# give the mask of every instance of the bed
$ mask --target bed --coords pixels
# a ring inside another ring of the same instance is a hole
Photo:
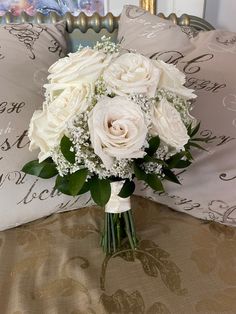
[[[220,313],[229,314],[236,313],[236,232],[235,228],[214,222],[194,218],[186,214],[175,211],[168,207],[135,195],[132,200],[139,239],[139,248],[135,251],[131,251],[125,242],[121,251],[111,256],[105,256],[99,245],[103,221],[103,212],[101,208],[90,206],[77,210],[53,214],[21,226],[0,232],[0,313],[5,314],[91,314],[99,313],[168,314]],[[33,18],[24,13],[17,17],[7,14],[0,18],[1,24],[26,22],[39,23],[55,23],[61,20],[66,23],[67,37],[70,51],[75,51],[82,42],[82,45],[91,44],[106,33],[116,40],[119,17],[115,17],[110,13],[103,18],[96,14],[89,18],[82,13],[77,18],[68,13],[64,18],[52,13],[46,17],[38,13]],[[201,18],[185,15],[178,19],[173,13],[168,19],[179,25],[197,30],[213,30],[212,26]],[[161,14],[161,18],[167,18]]]

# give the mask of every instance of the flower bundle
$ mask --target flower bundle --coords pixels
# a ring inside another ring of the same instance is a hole
[[[119,249],[122,239],[127,236],[133,250],[137,245],[137,241],[130,203],[130,197],[135,189],[134,179],[145,181],[153,190],[164,191],[162,180],[166,179],[179,183],[173,169],[188,167],[192,161],[190,146],[200,147],[193,138],[200,127],[189,113],[191,105],[189,100],[195,97],[192,90],[184,87],[185,77],[175,66],[159,61],[149,59],[138,53],[120,51],[119,46],[104,38],[92,48],[82,48],[53,64],[49,69],[48,84],[45,85],[45,101],[42,109],[34,113],[29,126],[30,150],[39,148],[38,160],[31,161],[22,168],[24,172],[44,178],[56,177],[55,186],[60,192],[74,196],[89,192],[95,203],[105,208],[104,232],[102,238],[102,245],[106,253],[111,253]]]

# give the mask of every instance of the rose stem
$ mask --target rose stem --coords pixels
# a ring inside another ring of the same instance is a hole
[[[134,244],[131,234],[130,229],[129,218],[127,212],[122,213],[124,214],[125,223],[126,227],[126,233],[128,237],[131,247],[134,251],[135,247]]]
[[[105,217],[104,226],[105,224],[104,231],[104,241],[103,248],[106,253],[107,251],[107,213],[105,213]]]
[[[120,231],[120,219],[121,217],[118,213],[117,218],[117,228],[116,226],[117,232],[118,246],[119,249],[121,244]]]
[[[115,234],[114,225],[113,218],[113,214],[110,214],[110,220],[112,235],[113,250],[115,253],[116,251],[116,243]]]
[[[107,213],[107,223],[108,239],[108,252],[110,255],[111,251],[111,233],[110,218],[110,213]]]
[[[135,232],[134,222],[133,218],[132,209],[128,211],[129,221],[130,221],[131,231],[134,242],[135,247],[137,246],[136,231]]]

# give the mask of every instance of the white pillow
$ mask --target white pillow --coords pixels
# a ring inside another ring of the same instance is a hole
[[[201,136],[216,136],[207,145],[203,145],[208,151],[193,150],[195,160],[191,166],[183,171],[177,170],[182,186],[167,182],[163,182],[167,193],[153,193],[151,189],[139,186],[136,193],[147,197],[181,211],[203,219],[212,220],[227,224],[236,226],[236,113],[236,33],[218,30],[207,32],[201,32],[197,37],[190,39],[183,33],[179,27],[159,18],[133,6],[126,6],[122,12],[118,36],[124,49],[135,50],[147,56],[177,65],[179,69],[185,73],[187,77],[186,86],[195,89],[198,96],[194,104],[193,115],[201,121]],[[135,28],[135,33],[131,33]]]
[[[81,207],[89,200],[89,194],[82,197],[73,198],[62,195],[53,189],[54,183],[54,178],[47,180],[40,179],[32,176],[26,175],[20,171],[25,163],[33,159],[37,159],[37,152],[31,154],[28,149],[28,142],[27,131],[30,119],[35,110],[41,108],[44,99],[42,87],[46,81],[47,71],[50,65],[57,61],[58,58],[64,56],[66,52],[66,44],[64,36],[64,29],[62,24],[52,25],[42,25],[22,24],[20,25],[8,25],[0,26],[0,117],[0,165],[1,169],[0,176],[0,230],[2,230],[19,225],[55,212]]]

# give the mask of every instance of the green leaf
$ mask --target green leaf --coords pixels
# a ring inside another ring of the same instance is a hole
[[[157,150],[160,144],[160,140],[159,136],[158,136],[151,138],[149,141],[149,146],[146,150],[146,151],[149,156],[153,156],[154,154]]]
[[[61,151],[66,160],[73,164],[74,162],[75,164],[75,152],[71,151],[71,148],[73,148],[73,144],[71,140],[67,137],[66,138],[65,134],[61,140],[60,145]]]
[[[59,175],[58,175],[56,179],[55,186],[56,189],[62,193],[67,195],[71,195],[69,188],[69,175],[63,176],[63,177]]]
[[[176,164],[174,168],[180,169],[185,168],[191,165],[192,162],[188,160],[179,160],[177,164]]]
[[[87,177],[88,173],[88,170],[86,169],[80,169],[74,173],[69,175],[69,190],[71,195],[73,196],[77,195],[83,186]]]
[[[181,151],[183,152],[177,153],[176,154],[172,156],[167,160],[168,168],[175,168],[178,163],[181,159],[182,158],[185,156],[186,156],[186,152],[185,151]]]
[[[126,198],[132,195],[135,189],[135,185],[134,182],[127,179],[124,184],[119,194],[120,197],[125,198]]]
[[[186,150],[186,155],[185,155],[188,160],[191,161],[195,159],[193,157],[189,150]]]
[[[86,181],[88,182],[85,182],[83,186],[78,193],[78,195],[81,195],[88,192],[90,189],[90,180]]]
[[[57,177],[56,181],[55,186],[58,190],[64,194],[69,195],[76,196],[74,195],[83,194],[79,192],[82,190],[82,189],[85,183],[86,177],[87,179],[88,170],[86,169],[82,169],[75,172],[76,173],[66,175],[62,177],[59,174]]]
[[[109,201],[111,193],[111,188],[110,181],[107,179],[100,179],[96,176],[92,178],[91,177],[90,189],[92,198],[95,202],[98,205],[102,207],[105,206],[108,201]]]
[[[138,180],[145,180],[146,176],[146,174],[142,168],[141,170],[141,167],[136,163],[134,163],[134,171],[135,175]]]
[[[40,163],[38,162],[40,161],[36,160],[31,161],[24,165],[24,166],[22,169],[22,171],[28,174],[34,175],[41,178],[48,179],[53,177],[58,174],[58,172],[54,163],[51,158],[49,158]]]
[[[193,146],[191,147],[195,147],[199,149],[203,150],[207,152],[207,150],[198,144],[193,142],[190,142],[188,143],[190,147]]]
[[[153,189],[157,191],[164,191],[164,188],[162,184],[161,179],[157,176],[159,175],[153,174],[147,174],[146,177],[145,181],[146,181],[149,186]]]
[[[169,169],[163,169],[163,173],[165,174],[165,179],[178,184],[181,184],[178,179],[176,175]]]
[[[195,128],[194,126],[194,128],[190,130],[190,132],[189,136],[192,137],[195,135],[196,135],[200,128],[200,121],[196,126]]]

